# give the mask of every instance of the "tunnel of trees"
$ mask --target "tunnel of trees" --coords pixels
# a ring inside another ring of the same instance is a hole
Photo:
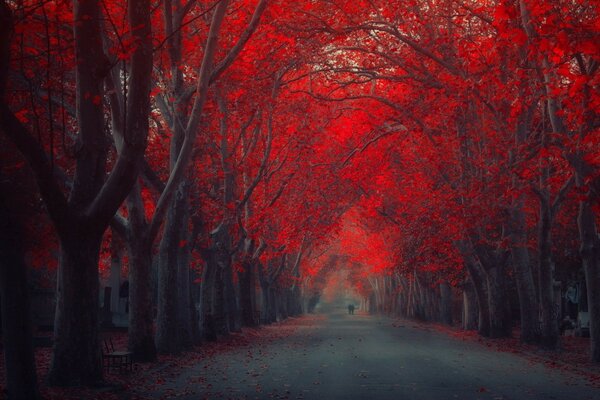
[[[346,270],[344,277],[370,311],[461,325],[491,339],[517,334],[523,342],[549,349],[560,349],[560,323],[567,316],[589,316],[591,358],[600,363],[600,179],[599,4],[594,0],[463,0],[127,0],[1,0],[0,5],[0,296],[8,395],[13,398],[37,397],[32,339],[37,329],[35,293],[51,292],[53,347],[48,382],[53,385],[92,385],[102,380],[99,333],[111,320],[111,310],[126,296],[128,345],[137,362],[152,362],[160,354],[175,354],[247,326],[266,324],[313,310],[331,271]],[[565,292],[577,290],[577,299],[566,306]]]

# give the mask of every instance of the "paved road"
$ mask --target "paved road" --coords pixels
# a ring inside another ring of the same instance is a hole
[[[328,315],[316,324],[302,325],[289,337],[276,340],[265,345],[240,348],[201,362],[185,371],[165,386],[167,393],[177,394],[179,399],[221,398],[234,399],[383,399],[406,400],[489,399],[497,400],[530,399],[567,399],[571,400],[600,399],[600,389],[591,387],[585,380],[562,371],[531,363],[520,355],[493,351],[477,343],[462,341],[437,332],[420,329],[410,322],[398,323],[387,318],[362,315],[347,315],[340,311]],[[187,395],[178,390],[184,387],[191,388]]]

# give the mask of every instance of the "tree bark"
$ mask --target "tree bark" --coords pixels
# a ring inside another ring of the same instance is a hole
[[[527,240],[523,200],[521,196],[511,208],[511,219],[510,246],[520,308],[521,332],[520,340],[525,343],[533,344],[539,343],[540,333],[537,297],[530,262],[529,251],[527,247]]]
[[[24,257],[22,229],[15,219],[13,207],[9,207],[9,202],[4,193],[9,193],[6,186],[0,181],[0,297],[2,324],[2,336],[4,347],[4,355],[6,378],[6,399],[11,400],[26,400],[39,398],[36,369],[34,357],[29,290],[27,279],[27,267]]]
[[[133,354],[133,360],[140,362],[150,362],[156,359],[156,348],[154,338],[154,328],[153,324],[154,316],[154,300],[152,296],[152,276],[151,272],[152,262],[152,248],[151,241],[147,234],[148,226],[146,220],[144,206],[142,201],[140,184],[136,183],[127,199],[127,206],[129,217],[129,224],[120,230],[122,235],[126,241],[129,255],[129,290],[130,308],[129,317],[128,348]]]
[[[215,302],[213,318],[214,318],[215,329],[218,335],[226,335],[230,334],[229,319],[227,312],[228,307],[226,301],[224,277],[224,270],[218,263],[215,269],[215,283],[214,287],[215,293]]]
[[[257,325],[254,317],[255,313],[255,296],[256,298],[255,281],[254,266],[252,262],[246,261],[243,266],[243,271],[239,273],[240,291],[241,298],[240,301],[242,317],[242,322],[244,326],[252,327]]]
[[[193,344],[192,322],[190,310],[191,310],[190,275],[191,247],[190,248],[191,233],[188,227],[190,214],[189,211],[189,190],[186,183],[183,191],[181,201],[182,215],[179,224],[181,232],[180,242],[178,246],[179,252],[177,261],[178,289],[176,296],[178,296],[178,320],[180,325],[179,332],[179,340],[183,349],[191,348]]]
[[[144,240],[138,242],[129,242],[129,285],[130,305],[129,320],[128,343],[128,348],[133,354],[133,360],[140,362],[150,362],[156,360],[156,348],[154,339],[153,318],[153,306],[154,302],[151,295],[152,291],[151,282],[152,253],[146,241]]]
[[[70,235],[61,237],[60,244],[60,265],[58,275],[57,306],[55,318],[54,341],[54,350],[48,379],[52,384],[61,386],[72,385],[91,385],[98,384],[102,378],[100,351],[98,339],[99,280],[98,261],[102,233],[91,229],[84,224],[73,224],[78,227]]]
[[[462,326],[464,330],[474,330],[478,328],[478,314],[479,312],[477,304],[477,297],[475,293],[474,286],[471,282],[466,282],[463,288],[463,295]]]
[[[223,273],[224,285],[224,290],[227,313],[228,324],[230,332],[240,332],[241,330],[240,318],[238,318],[238,303],[236,289],[233,280],[233,266],[231,260],[231,256],[229,256],[229,262],[224,265]]]
[[[512,329],[510,310],[507,294],[506,278],[503,266],[498,264],[501,260],[493,260],[494,265],[485,270],[486,276],[488,300],[489,326],[489,337],[494,338],[503,338],[510,337]]]
[[[158,307],[156,331],[156,343],[157,351],[162,354],[177,354],[183,349],[180,341],[179,298],[178,292],[179,276],[179,261],[181,236],[187,227],[182,227],[181,223],[185,214],[184,188],[180,186],[167,214],[163,235],[160,245],[159,252],[158,297]]]
[[[466,266],[476,295],[479,312],[478,321],[478,332],[482,337],[490,337],[490,317],[488,296],[487,281],[485,275],[485,273],[480,265],[474,260],[466,261]]]
[[[580,250],[586,279],[588,310],[590,317],[591,357],[594,362],[600,363],[600,241],[595,221],[595,216],[588,201],[580,201],[578,217],[578,224],[581,241],[581,246]]]
[[[217,335],[214,317],[215,319],[216,297],[216,263],[213,258],[214,256],[213,251],[209,250],[204,254],[205,263],[205,267],[202,274],[201,287],[201,298],[200,321],[203,339],[209,341],[213,341],[217,339]]]
[[[552,257],[552,239],[551,235],[552,225],[552,211],[548,202],[542,201],[540,205],[540,220],[538,223],[538,236],[539,288],[541,328],[541,332],[540,343],[542,347],[552,350],[558,348],[559,344],[559,318],[558,311],[554,297],[554,263]]]
[[[452,289],[448,282],[442,282],[440,285],[440,312],[441,322],[447,325],[452,325]]]

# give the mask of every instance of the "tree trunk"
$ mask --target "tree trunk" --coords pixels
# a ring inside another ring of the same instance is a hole
[[[224,287],[225,300],[226,304],[227,321],[230,332],[241,332],[240,320],[237,316],[238,312],[237,301],[237,295],[233,279],[233,268],[231,260],[231,256],[228,256],[228,262],[225,263],[223,271]]]
[[[585,272],[587,293],[588,310],[590,317],[591,357],[594,362],[600,363],[600,242],[595,221],[595,216],[591,207],[588,201],[580,201],[578,217],[578,224],[581,241],[581,247],[580,251]]]
[[[267,301],[268,309],[267,311],[268,315],[268,323],[272,323],[277,322],[277,311],[278,307],[277,300],[276,290],[271,283],[268,287],[268,303]]]
[[[206,264],[202,274],[201,287],[201,296],[200,321],[203,339],[209,341],[213,341],[217,339],[217,335],[214,318],[215,310],[215,296],[216,272],[216,265],[214,261],[212,252],[209,250],[208,255],[205,259]]]
[[[475,292],[479,312],[478,321],[478,332],[481,336],[488,337],[490,336],[490,317],[488,296],[487,281],[485,277],[485,274],[481,266],[473,260],[466,262],[467,269]]]
[[[277,303],[278,307],[278,311],[277,313],[279,317],[278,320],[284,320],[288,318],[289,312],[288,314],[287,303],[287,290],[279,288],[276,292]]]
[[[156,360],[156,348],[154,339],[153,318],[153,303],[151,286],[152,284],[151,271],[152,259],[151,250],[147,244],[143,239],[139,242],[129,242],[129,296],[130,300],[129,319],[128,348],[133,354],[133,360],[140,362],[150,362]]]
[[[224,273],[224,269],[218,262],[215,268],[214,299],[214,311],[213,316],[216,333],[219,335],[227,335],[230,333],[229,322],[229,318],[227,312],[228,307],[227,307],[225,290]]]
[[[296,284],[291,290],[291,301],[290,314],[293,316],[297,316],[302,314],[303,312],[302,301],[302,297],[300,287]]]
[[[139,362],[150,362],[156,360],[156,350],[153,321],[154,317],[154,300],[152,296],[152,276],[151,272],[152,264],[152,240],[147,236],[148,232],[141,192],[140,184],[136,182],[126,201],[129,218],[129,230],[125,227],[123,235],[126,240],[129,257],[129,319],[128,348],[133,354],[133,359]]]
[[[157,351],[162,354],[178,354],[182,349],[179,336],[180,325],[179,316],[178,291],[179,247],[181,239],[182,228],[180,224],[184,210],[180,201],[180,190],[172,202],[167,215],[162,239],[160,244],[159,255],[158,292],[158,305],[156,339]]]
[[[102,381],[101,357],[98,339],[99,282],[98,267],[98,260],[101,241],[101,233],[95,232],[90,233],[85,224],[76,223],[73,230],[68,237],[62,237],[60,245],[60,262],[58,274],[57,305],[55,319],[54,348],[48,380],[53,385],[93,385]]]
[[[405,315],[410,318],[414,318],[416,315],[414,301],[414,279],[409,279],[408,282],[408,291],[407,296],[406,311]]]
[[[478,325],[478,314],[479,312],[477,304],[477,298],[472,282],[467,282],[463,288],[463,295],[462,326],[464,330],[473,330],[477,329]]]
[[[529,251],[527,247],[527,239],[525,218],[523,200],[519,199],[515,205],[511,208],[511,232],[510,237],[512,261],[514,270],[520,308],[521,330],[521,335],[520,340],[524,343],[538,343],[540,334],[537,298],[530,262]]]
[[[20,227],[16,222],[3,195],[4,187],[0,187],[0,297],[2,324],[2,333],[6,378],[6,395],[8,400],[26,400],[39,398],[33,346],[29,291],[27,280],[27,267],[24,259],[23,240]]]
[[[262,306],[261,312],[262,316],[261,317],[263,321],[266,325],[270,323],[269,318],[269,291],[267,283],[265,282],[261,279],[260,282],[261,286]]]
[[[493,260],[494,265],[486,269],[487,290],[488,298],[489,328],[489,337],[494,338],[501,338],[510,337],[512,329],[510,310],[507,294],[506,279],[505,273],[502,265],[498,265],[499,260]]]
[[[202,341],[201,324],[201,289],[200,285],[192,284],[190,291],[190,301],[189,316],[191,323],[192,345],[200,345]],[[192,275],[191,277],[193,283],[196,278],[197,274],[191,270]]]
[[[251,327],[257,325],[254,317],[255,313],[255,298],[256,294],[255,285],[254,265],[250,262],[245,262],[243,266],[243,271],[238,274],[239,275],[240,289],[242,321],[243,325]]]
[[[180,238],[179,251],[177,263],[178,285],[178,320],[180,325],[179,332],[179,339],[182,349],[188,349],[192,347],[193,343],[191,304],[190,303],[191,298],[190,287],[190,271],[191,249],[190,245],[191,233],[188,228],[189,224],[189,191],[186,184],[180,200],[180,206],[183,211],[179,222],[180,230]]]
[[[542,202],[540,206],[540,220],[538,224],[539,274],[539,287],[541,327],[541,333],[540,344],[545,348],[552,350],[558,348],[559,344],[559,318],[558,311],[554,297],[554,264],[552,258],[552,239],[551,235],[552,217],[549,205]]]
[[[446,282],[440,283],[440,312],[441,322],[447,325],[452,325],[452,287]]]

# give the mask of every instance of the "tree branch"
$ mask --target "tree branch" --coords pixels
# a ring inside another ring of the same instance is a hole
[[[210,76],[210,84],[217,80],[226,69],[232,64],[244,47],[258,26],[261,16],[267,5],[268,1],[266,0],[260,0],[256,7],[250,22],[246,29],[242,34],[237,42],[231,49],[225,58],[216,65]]]
[[[149,231],[149,236],[151,239],[155,238],[174,193],[179,184],[184,177],[193,152],[194,144],[198,129],[203,108],[207,98],[210,81],[210,74],[218,42],[219,33],[229,1],[227,0],[221,0],[217,6],[213,15],[205,48],[203,60],[200,68],[198,80],[196,88],[196,98],[192,107],[191,115],[185,130],[185,136],[176,162],[163,191],[158,201]]]

